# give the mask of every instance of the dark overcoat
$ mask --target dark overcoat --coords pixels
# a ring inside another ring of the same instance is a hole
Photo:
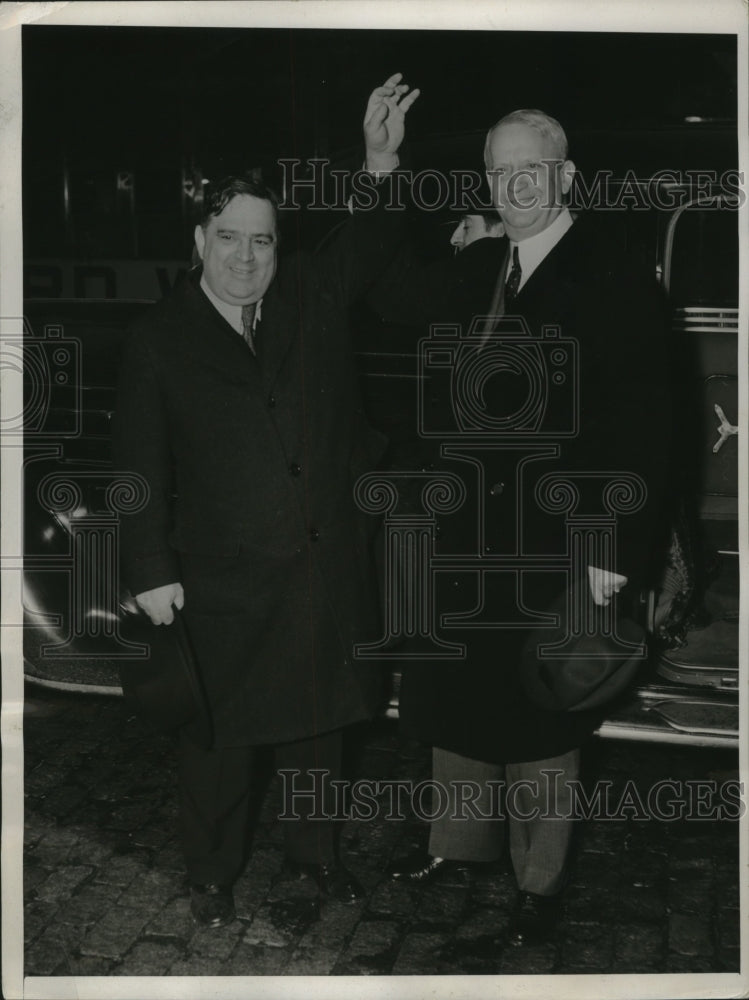
[[[382,691],[377,665],[353,663],[353,644],[375,636],[378,610],[369,549],[372,525],[356,509],[352,489],[357,477],[377,465],[386,440],[368,425],[363,411],[347,320],[348,306],[392,255],[397,239],[398,218],[384,212],[356,212],[328,248],[316,256],[294,255],[280,262],[277,274],[263,300],[257,358],[201,292],[197,270],[135,328],[125,345],[115,423],[114,454],[117,469],[140,473],[150,489],[147,505],[121,520],[123,578],[135,594],[181,580],[185,593],[184,615],[207,690],[217,746],[283,742],[306,738],[370,716]]]
[[[651,557],[663,538],[664,499],[667,492],[671,412],[663,305],[657,285],[617,250],[594,220],[578,219],[527,280],[512,305],[511,315],[523,317],[533,341],[541,342],[544,327],[553,327],[576,344],[575,373],[565,368],[566,390],[577,389],[578,428],[576,434],[542,437],[558,454],[531,462],[518,477],[516,452],[495,444],[483,455],[481,475],[476,463],[454,460],[439,440],[425,439],[426,466],[458,474],[466,485],[467,499],[458,513],[441,518],[437,554],[510,554],[517,542],[524,555],[563,554],[567,549],[565,514],[542,510],[533,488],[547,472],[636,473],[647,486],[641,509],[618,519],[616,546],[593,563],[626,575],[630,581],[620,600],[647,584]],[[470,757],[499,763],[545,759],[577,747],[601,719],[596,713],[541,712],[528,703],[519,678],[520,651],[528,630],[514,627],[460,628],[454,625],[440,631],[444,640],[464,643],[468,652],[462,661],[404,662],[400,713],[406,728],[422,740]],[[373,290],[369,303],[387,319],[403,323],[459,324],[464,336],[474,317],[488,313],[496,281],[506,266],[507,240],[482,238],[454,258],[428,267],[399,268]],[[482,595],[476,573],[437,573],[436,619],[454,612],[471,613],[483,599],[491,620],[501,621],[520,599],[533,611],[542,612],[563,589],[565,580],[555,571],[523,575],[520,596],[512,574],[495,574]],[[520,411],[529,385],[510,370],[509,377],[485,380],[481,405],[496,416]],[[423,394],[425,426],[447,426],[456,398],[442,381],[433,379],[428,368]],[[570,395],[549,384],[544,430],[569,429]],[[600,479],[576,477],[582,488],[579,513],[600,513]],[[522,479],[522,501],[518,504],[518,478]],[[555,371],[548,352],[544,356],[550,372]],[[455,452],[455,435],[447,445]]]

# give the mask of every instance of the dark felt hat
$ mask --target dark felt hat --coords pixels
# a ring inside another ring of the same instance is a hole
[[[145,657],[128,659],[120,664],[120,677],[123,693],[138,715],[160,732],[170,733],[187,726],[194,741],[206,747],[210,746],[213,737],[210,713],[201,677],[182,615],[176,610],[173,624],[156,626],[132,601],[128,601],[123,609],[121,628],[123,639],[148,646],[148,653]]]
[[[524,645],[522,657],[522,681],[529,698],[538,708],[561,711],[581,711],[599,708],[614,700],[627,690],[647,656],[645,628],[621,611],[617,596],[607,608],[593,603],[587,578],[576,582],[557,598],[548,610],[558,616],[558,625],[534,629]]]

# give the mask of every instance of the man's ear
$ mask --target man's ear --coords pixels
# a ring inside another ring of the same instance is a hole
[[[205,234],[203,229],[199,224],[195,226],[194,237],[195,243],[200,259],[202,260],[204,255],[205,239]]]
[[[572,185],[576,171],[575,164],[570,160],[565,160],[561,169],[561,180],[562,192],[567,195]]]

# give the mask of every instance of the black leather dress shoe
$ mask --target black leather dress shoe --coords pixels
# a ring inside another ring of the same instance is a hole
[[[229,923],[234,919],[235,911],[232,891],[230,886],[222,886],[215,883],[200,884],[190,883],[190,898],[191,912],[196,922],[202,926],[216,928]]]
[[[515,946],[539,944],[546,942],[551,938],[555,929],[560,907],[560,894],[545,896],[521,891],[518,895],[515,911],[509,927],[509,942]]]
[[[477,863],[450,859],[436,858],[422,851],[414,853],[393,863],[387,870],[389,876],[394,880],[409,883],[419,883],[436,880],[440,877],[453,877],[461,882],[468,883],[472,882],[477,868]]]
[[[364,897],[366,893],[363,887],[353,874],[340,863],[321,864],[300,862],[289,859],[287,863],[290,870],[300,877],[313,879],[317,885],[321,896],[341,902],[353,904]]]

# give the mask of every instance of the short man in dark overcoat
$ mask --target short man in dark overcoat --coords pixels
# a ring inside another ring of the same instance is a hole
[[[200,667],[213,722],[214,743],[206,749],[186,726],[179,743],[180,826],[195,919],[213,927],[233,918],[232,886],[245,860],[252,771],[258,745],[273,745],[276,767],[299,770],[294,789],[316,788],[318,795],[290,802],[301,819],[285,823],[287,858],[299,875],[316,879],[322,893],[350,902],[361,893],[356,881],[335,859],[332,821],[311,820],[308,813],[327,807],[308,771],[315,767],[340,776],[341,728],[371,716],[380,693],[379,674],[352,660],[353,646],[376,627],[377,605],[369,555],[369,527],[354,505],[353,485],[382,455],[385,440],[368,425],[361,403],[346,310],[398,248],[398,215],[382,208],[362,212],[355,206],[338,239],[315,257],[297,255],[278,263],[277,201],[264,185],[236,178],[223,182],[210,197],[194,238],[203,265],[143,320],[128,340],[122,371],[114,441],[116,467],[141,474],[151,492],[145,508],[123,518],[121,532],[124,579],[153,623],[168,627],[180,608]],[[416,96],[396,75],[372,93],[365,116],[366,170],[380,174],[393,169],[404,130],[404,115]]]

